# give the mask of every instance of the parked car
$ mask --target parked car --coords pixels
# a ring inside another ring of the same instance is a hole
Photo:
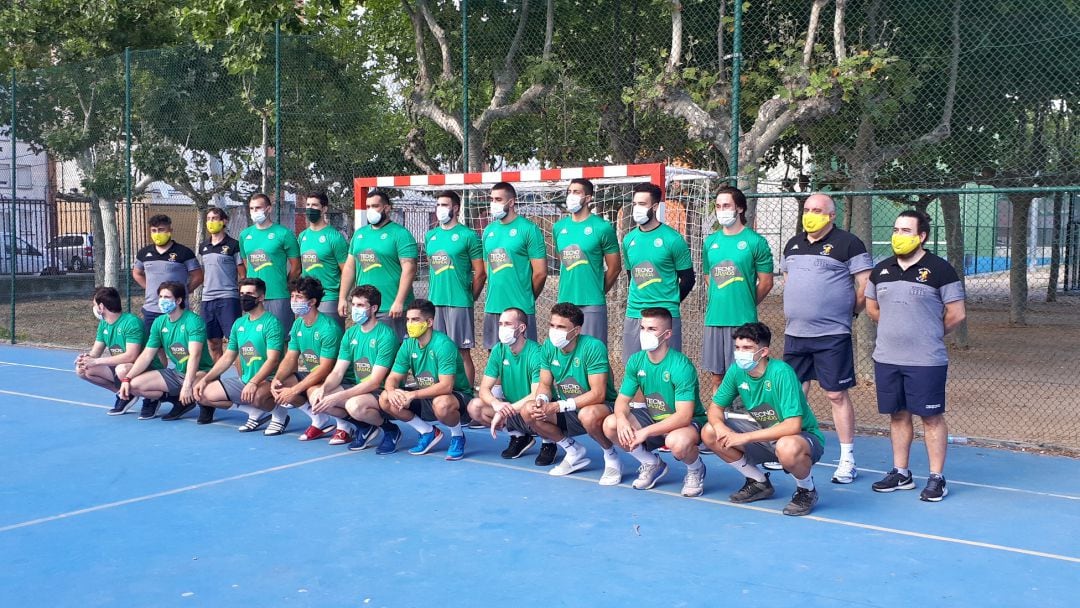
[[[89,233],[65,233],[54,237],[45,247],[50,261],[59,269],[75,272],[81,272],[93,268],[93,236]]]
[[[16,237],[15,242],[16,263],[15,268],[16,274],[49,274],[50,267],[44,254],[35,247],[20,237]],[[11,238],[9,233],[0,233],[0,274],[10,274],[12,266],[11,261]]]

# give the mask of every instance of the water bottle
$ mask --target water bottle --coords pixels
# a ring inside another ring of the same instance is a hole
[[[960,436],[948,435],[947,440],[947,444],[967,444],[970,440],[964,436]]]

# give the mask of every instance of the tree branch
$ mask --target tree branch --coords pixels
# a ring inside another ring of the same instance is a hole
[[[494,108],[505,105],[517,80],[517,70],[513,63],[520,48],[529,12],[529,0],[521,0],[521,12],[516,31],[506,54],[502,68],[494,74],[495,87],[489,107]]]
[[[427,0],[416,0],[419,11],[436,41],[440,49],[442,64],[441,68],[442,72],[441,78],[445,81],[453,80],[453,71],[451,65],[451,57],[449,44],[445,30],[439,25],[431,11],[429,6]]]
[[[425,93],[431,90],[431,81],[428,69],[426,52],[424,46],[424,28],[423,19],[407,0],[402,0],[402,4],[403,8],[408,15],[413,26],[414,40],[418,70],[418,80],[417,89]]]
[[[683,24],[682,19],[683,9],[681,0],[671,0],[671,24],[672,28],[670,50],[666,70],[669,73],[674,73],[681,61],[683,38]],[[720,28],[722,30],[722,22]]]
[[[835,60],[837,64],[841,63],[847,58],[846,47],[846,32],[845,25],[847,0],[835,0],[835,8],[833,32],[834,38],[834,50]]]
[[[748,144],[740,150],[740,161],[744,161],[748,164],[753,164],[765,154],[782,134],[791,126],[819,119],[835,113],[840,108],[840,100],[838,96],[832,95],[828,97],[813,97],[793,103],[787,100],[775,97],[763,103],[760,107],[753,126],[743,141]]]
[[[423,172],[431,174],[439,173],[438,167],[438,163],[431,158],[426,148],[423,129],[413,126],[406,136],[406,141],[403,147],[403,155],[405,159],[411,162]]]
[[[825,4],[827,4],[828,0],[814,0],[811,8],[811,12],[803,51],[802,66],[804,70],[808,70],[810,65],[817,32],[820,20],[820,14]]]
[[[688,137],[692,139],[712,142],[723,150],[727,150],[730,145],[730,118],[726,116],[718,118],[710,114],[694,101],[688,92],[681,88],[663,82],[658,85],[658,94],[654,102],[659,109],[686,122]]]

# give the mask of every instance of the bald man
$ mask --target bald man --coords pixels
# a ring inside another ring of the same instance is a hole
[[[783,251],[781,269],[785,278],[784,309],[787,324],[785,334],[784,361],[795,370],[806,393],[812,380],[817,380],[831,404],[833,418],[840,444],[840,459],[832,481],[841,484],[852,483],[857,476],[853,447],[854,435],[854,412],[848,389],[855,385],[854,362],[851,333],[852,318],[865,308],[864,292],[873,262],[863,242],[857,237],[835,225],[835,203],[828,195],[816,193],[808,197],[803,204],[802,231],[788,241]]]

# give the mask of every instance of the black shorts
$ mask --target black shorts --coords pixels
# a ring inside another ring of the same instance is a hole
[[[817,379],[822,389],[833,392],[846,390],[855,386],[852,340],[850,334],[808,337],[785,336],[784,361],[793,368],[801,383]]]
[[[753,465],[760,465],[765,463],[778,461],[775,448],[776,441],[768,442],[753,442],[745,444],[742,449],[747,462]],[[734,431],[744,433],[760,430],[762,426],[745,414],[746,418],[732,416],[728,414],[725,419],[725,424]],[[813,434],[805,431],[798,433],[800,437],[809,444],[811,464],[817,463],[824,454],[824,446],[819,438]]]
[[[643,428],[657,422],[651,416],[647,408],[631,408],[631,414],[635,419]],[[664,447],[666,442],[666,433],[665,435],[653,436],[646,440],[644,446],[646,450],[651,451]],[[695,420],[692,420],[688,426],[696,431],[700,440],[702,424]]]
[[[228,338],[233,325],[241,314],[240,301],[236,298],[221,298],[223,299],[205,300],[200,303],[200,316],[206,324],[207,338],[212,339]]]
[[[432,399],[415,399],[410,402],[408,409],[415,415],[428,422],[433,422],[437,420],[434,412]],[[458,400],[458,408],[462,423],[467,424],[470,420],[467,410],[468,403],[472,400],[473,396],[468,394],[453,390],[452,395]]]
[[[892,414],[905,410],[922,418],[945,413],[947,365],[937,366],[917,366],[895,365],[875,362],[875,382],[879,412],[883,414]]]

